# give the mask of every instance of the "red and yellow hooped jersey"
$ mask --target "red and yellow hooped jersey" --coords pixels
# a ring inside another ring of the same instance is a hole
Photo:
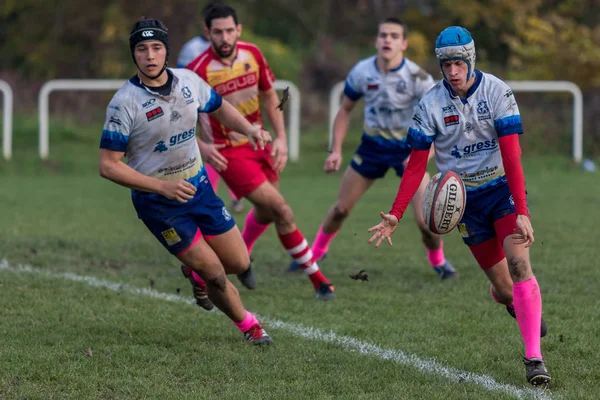
[[[275,78],[266,60],[258,47],[248,42],[238,41],[236,47],[237,55],[231,64],[223,63],[211,46],[186,67],[195,72],[203,79],[220,95],[235,107],[250,123],[262,126],[262,120],[260,111],[259,92],[272,89]],[[200,121],[202,138],[210,142],[232,146],[243,144],[247,142],[247,138],[242,134],[230,130],[214,118],[207,115],[202,115]]]

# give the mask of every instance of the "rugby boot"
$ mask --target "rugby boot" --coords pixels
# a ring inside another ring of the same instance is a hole
[[[259,323],[255,323],[248,331],[244,332],[244,340],[252,344],[257,345],[270,344],[272,341],[271,337],[268,334],[262,327]]]
[[[551,377],[546,368],[543,360],[538,358],[524,358],[523,361],[525,365],[526,369],[526,378],[529,383],[534,386],[547,385],[551,382]]]
[[[214,305],[208,297],[206,290],[206,284],[202,281],[198,281],[193,277],[191,268],[181,264],[181,270],[183,274],[190,282],[192,286],[194,299],[196,300],[196,304],[200,307],[210,312],[214,307]]]
[[[441,278],[443,280],[457,279],[458,278],[458,274],[452,265],[447,259],[442,265],[437,267],[432,267]]]
[[[316,299],[319,300],[325,301],[330,300],[335,298],[334,286],[328,283],[323,283],[319,284],[321,285],[316,289]]]

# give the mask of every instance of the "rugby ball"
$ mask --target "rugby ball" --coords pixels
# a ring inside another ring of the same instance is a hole
[[[466,193],[463,181],[454,171],[441,172],[432,177],[425,189],[422,201],[422,209],[424,220],[430,231],[436,234],[446,234],[453,230],[461,219],[463,215],[466,202]]]

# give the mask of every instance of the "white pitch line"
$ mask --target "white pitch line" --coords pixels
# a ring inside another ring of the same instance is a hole
[[[465,383],[476,384],[491,392],[501,392],[512,396],[518,399],[532,398],[538,400],[552,400],[548,390],[521,388],[508,384],[500,383],[490,376],[477,374],[442,365],[431,359],[422,359],[413,354],[407,354],[401,350],[385,349],[373,344],[351,337],[338,335],[332,331],[326,331],[298,324],[287,323],[264,315],[260,315],[261,321],[273,328],[280,329],[297,336],[318,341],[332,343],[351,351],[412,367],[423,373],[442,376],[455,383]],[[126,284],[104,281],[92,276],[83,276],[70,273],[59,273],[24,265],[11,265],[4,258],[0,263],[0,269],[18,272],[24,272],[72,281],[81,282],[93,287],[104,288],[116,292],[125,292],[137,295],[142,295],[171,302],[195,305],[195,300],[176,295],[159,292],[146,288],[136,288]]]

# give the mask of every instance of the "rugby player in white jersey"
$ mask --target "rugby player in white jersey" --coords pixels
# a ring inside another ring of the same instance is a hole
[[[542,317],[542,304],[540,290],[530,264],[529,247],[535,242],[527,203],[519,137],[523,130],[519,111],[513,92],[506,83],[494,76],[475,69],[475,45],[470,33],[462,27],[452,26],[441,32],[436,41],[435,51],[444,79],[428,92],[419,103],[406,139],[412,148],[411,157],[391,210],[388,214],[380,213],[383,221],[368,230],[374,233],[369,242],[377,241],[376,248],[385,240],[391,245],[391,237],[408,204],[419,186],[425,172],[430,146],[435,143],[435,162],[439,171],[455,171],[466,185],[467,199],[464,215],[458,226],[463,239],[491,283],[490,293],[494,300],[506,306],[509,313],[516,318],[525,346],[526,379],[533,385],[549,384],[551,378],[545,367],[541,351],[540,338],[546,335],[546,327]]]
[[[342,144],[349,127],[350,113],[360,98],[364,98],[364,123],[362,141],[343,177],[337,200],[329,210],[319,229],[312,246],[313,257],[317,260],[324,258],[331,242],[358,201],[377,179],[383,178],[390,168],[394,169],[398,177],[402,177],[411,150],[406,141],[406,133],[410,125],[414,109],[420,99],[435,83],[433,77],[403,55],[407,47],[407,25],[399,19],[391,17],[382,21],[379,25],[375,46],[378,53],[357,63],[347,76],[341,108],[336,115],[333,130],[333,140],[330,153],[325,162],[324,171],[330,173],[340,169],[342,162]],[[413,201],[413,213],[427,251],[430,265],[442,279],[456,278],[457,274],[452,265],[445,259],[442,240],[430,231],[424,221],[420,205],[423,192],[430,176],[426,174]],[[291,263],[287,271],[296,271],[298,267],[296,263]]]
[[[271,339],[253,314],[244,308],[237,290],[227,278],[225,274],[238,274],[248,270],[250,263],[248,252],[233,218],[209,184],[195,137],[198,113],[208,113],[225,125],[246,135],[251,143],[262,150],[271,139],[267,132],[250,124],[242,115],[193,72],[185,69],[167,69],[169,50],[167,28],[159,20],[143,19],[134,24],[130,34],[130,49],[138,71],[114,96],[108,107],[100,145],[99,171],[102,177],[132,189],[132,200],[138,216],[167,250],[204,279],[209,298],[222,312],[226,314],[244,335],[246,341],[256,344],[270,343]],[[127,156],[127,164],[120,160]]]

